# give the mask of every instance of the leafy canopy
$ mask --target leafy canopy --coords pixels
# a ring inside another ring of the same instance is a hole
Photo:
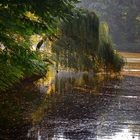
[[[23,0],[0,0],[0,76],[0,91],[5,90],[21,79],[27,76],[38,73],[42,73],[45,68],[46,64],[41,59],[37,52],[31,51],[31,44],[30,37],[35,34],[39,34],[45,36],[47,35],[49,37],[55,34],[56,30],[57,23],[61,20],[70,20],[77,11],[75,7],[75,3],[79,1],[77,0]]]
[[[31,35],[34,33],[47,33],[47,35],[52,35],[56,29],[55,26],[59,19],[60,20],[66,20],[71,17],[76,10],[74,4],[79,1],[77,0],[42,0],[44,1],[36,0],[0,0],[0,42],[9,47],[15,44],[23,43],[23,41],[26,45],[29,35]]]

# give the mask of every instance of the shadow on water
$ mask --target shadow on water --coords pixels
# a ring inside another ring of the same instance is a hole
[[[110,139],[115,140],[125,140],[130,139],[136,140],[140,139],[140,112],[139,108],[140,104],[140,87],[140,78],[132,76],[126,76],[123,78],[109,78],[103,75],[96,75],[85,73],[71,73],[63,71],[64,72],[60,72],[56,75],[50,72],[45,78],[41,79],[33,84],[27,86],[27,85],[17,91],[11,91],[16,94],[19,93],[27,96],[28,94],[32,95],[31,99],[25,98],[24,107],[24,111],[29,117],[26,122],[29,124],[33,124],[28,127],[20,127],[20,132],[18,131],[13,132],[16,139],[43,140],[106,140]],[[24,115],[19,118],[24,118]],[[28,105],[25,105],[26,101]],[[42,99],[40,103],[40,98]],[[38,97],[38,100],[35,98]],[[20,126],[18,123],[17,126]],[[23,134],[22,129],[24,132]]]
[[[27,82],[25,83],[21,83],[23,84],[19,86],[14,88],[9,91],[1,93],[0,94],[0,139],[3,140],[15,140],[15,139],[23,140],[27,139],[24,137],[27,135],[27,131],[30,127],[32,124],[32,123],[29,118],[29,114],[41,103],[41,97],[39,91],[37,87],[34,83]]]

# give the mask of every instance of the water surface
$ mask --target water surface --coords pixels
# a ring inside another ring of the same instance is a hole
[[[35,123],[35,125],[30,129],[28,133],[29,137],[35,138],[35,137],[39,140],[140,140],[140,108],[139,110],[140,103],[140,79],[139,74],[133,64],[131,66],[131,62],[129,62],[124,70],[124,77],[114,78],[109,78],[104,75],[97,75],[95,76],[91,74],[85,73],[59,72],[55,77],[51,75],[49,81],[45,78],[39,81],[38,84],[41,92],[46,93],[46,98],[41,106],[33,115],[36,116],[38,112],[42,115],[41,119],[39,118],[39,123]],[[34,116],[34,121],[38,122],[38,118]],[[126,60],[135,60],[130,58]],[[138,63],[137,59],[134,63]],[[131,70],[133,67],[134,71]],[[136,68],[139,70],[139,67]]]
[[[14,103],[12,102],[8,103],[7,110],[4,110],[5,116],[9,116],[9,117],[4,124],[5,125],[12,120],[16,127],[7,130],[8,134],[6,137],[0,134],[0,138],[4,140],[50,140],[140,140],[140,74],[139,72],[140,68],[139,55],[129,54],[125,54],[128,62],[123,71],[123,76],[115,77],[109,77],[105,75],[94,75],[93,73],[81,72],[76,73],[74,72],[59,71],[58,73],[54,73],[54,70],[52,69],[47,73],[46,77],[32,83],[28,83],[21,86],[20,88],[10,91],[12,97],[14,95]],[[6,95],[1,95],[3,100],[2,101],[6,106],[7,99]],[[21,118],[27,122],[26,126],[21,125]],[[17,106],[23,106],[25,107],[19,109]],[[24,111],[25,114],[19,113]],[[17,120],[17,116],[21,115]]]

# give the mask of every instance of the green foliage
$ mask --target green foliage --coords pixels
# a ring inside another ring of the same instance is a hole
[[[0,91],[6,90],[8,88],[12,86],[15,82],[19,81],[19,79],[23,78],[23,74],[24,75],[20,68],[18,67],[13,66],[6,64],[0,63]]]
[[[41,74],[44,70],[46,65],[40,57],[38,52],[32,52],[31,49],[31,44],[30,39],[31,35],[38,34],[49,37],[50,37],[56,34],[58,21],[63,20],[69,20],[73,16],[75,12],[77,12],[75,8],[74,3],[78,2],[78,0],[69,0],[71,1],[63,0],[46,0],[42,1],[36,0],[32,1],[32,0],[27,1],[23,0],[0,0],[0,69],[1,67],[0,72],[1,77],[0,78],[0,90],[5,89],[12,85],[21,78],[29,75],[36,74],[40,72]],[[1,49],[3,44],[5,48],[4,50]]]
[[[13,0],[1,0],[0,3],[0,36],[1,40],[0,41],[5,45],[9,47],[14,44],[19,44],[14,37],[16,35],[20,36],[27,41],[29,36],[35,33],[41,34],[42,33],[47,33],[47,36],[54,34],[56,27],[56,23],[61,19],[66,20],[70,18],[74,11],[75,7],[74,8],[74,3],[79,2],[76,0],[72,0],[68,1],[64,0],[45,0],[40,2],[39,0],[30,1],[20,0],[21,1]]]
[[[56,54],[56,58],[60,61],[58,63],[64,68],[68,68],[83,71],[87,70],[86,71],[93,69],[94,71],[96,68],[96,62],[95,64],[96,58],[96,52],[98,48],[99,42],[99,22],[98,18],[94,12],[90,13],[87,11],[81,11],[81,14],[77,15],[76,17],[69,22],[63,22],[62,25],[61,30],[61,34],[60,39],[56,41],[52,49],[54,49],[52,51]]]
[[[27,52],[26,48],[23,52],[23,48],[21,51],[17,51],[19,49],[16,49],[16,54],[15,55],[15,51],[11,52],[6,51],[6,50],[1,53],[0,54],[0,87],[0,91],[3,91],[12,86],[13,84],[19,82],[21,78],[22,79],[27,76],[32,76],[30,75],[35,74],[37,75],[43,73],[45,71],[47,64],[43,62],[39,56],[38,56],[36,52],[33,52],[29,50]]]
[[[123,60],[115,50],[114,51],[115,46],[111,39],[109,35],[109,28],[107,23],[100,23],[100,27],[98,18],[95,13],[86,11],[82,11],[81,14],[69,22],[62,23],[60,39],[56,41],[52,49],[56,56],[56,60],[61,67],[71,69],[83,71],[92,71],[96,72],[101,70],[105,70],[107,72],[113,71],[114,72],[119,72],[124,64]]]
[[[123,68],[124,63],[123,58],[118,54],[116,50],[114,50],[115,48],[115,46],[111,39],[109,35],[109,28],[106,22],[102,22],[101,24],[100,22],[100,45],[98,53],[99,53],[99,57],[101,61],[101,66],[108,72],[110,71],[117,72],[121,71],[122,66]]]

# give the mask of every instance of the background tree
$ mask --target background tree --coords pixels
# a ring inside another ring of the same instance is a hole
[[[116,43],[121,45],[122,44],[126,44],[125,48],[126,47],[130,45],[128,44],[138,44],[140,43],[140,4],[139,0],[112,0],[82,0],[82,1],[79,5],[80,7],[85,8],[92,11],[95,10],[98,15],[102,21],[106,21],[109,24],[110,28],[110,32],[115,42]],[[135,46],[136,51],[138,50]],[[132,51],[133,49],[129,49]],[[132,47],[133,48],[134,45],[133,46],[131,45]],[[117,47],[119,47],[118,45]],[[123,49],[122,47],[121,49]]]
[[[97,51],[99,43],[99,22],[98,18],[95,13],[83,12],[80,14],[75,18],[69,22],[62,23],[60,39],[56,41],[53,47],[52,46],[53,51],[56,55],[57,60],[59,60],[60,66],[64,68],[68,68],[78,70],[82,70],[80,71],[87,70],[95,70],[97,66],[96,65],[96,54],[95,52]]]
[[[57,40],[52,48],[52,50],[56,56],[56,60],[58,64],[61,68],[74,70],[85,71],[92,71],[96,72],[104,69],[104,70],[108,71],[119,72],[123,66],[123,62],[122,58],[118,55],[116,51],[114,51],[115,47],[115,46],[109,35],[109,28],[107,24],[108,23],[103,23],[102,22],[100,26],[99,20],[95,13],[93,12],[84,11],[70,22],[66,22],[62,23],[60,39]]]
[[[124,64],[124,62],[123,58],[119,55],[117,51],[115,50],[116,46],[112,40],[109,33],[109,28],[107,23],[105,22],[101,22],[100,25],[100,32],[99,30],[100,43],[99,47],[98,52],[100,63],[100,67],[102,67],[107,73],[110,72],[120,72]]]

